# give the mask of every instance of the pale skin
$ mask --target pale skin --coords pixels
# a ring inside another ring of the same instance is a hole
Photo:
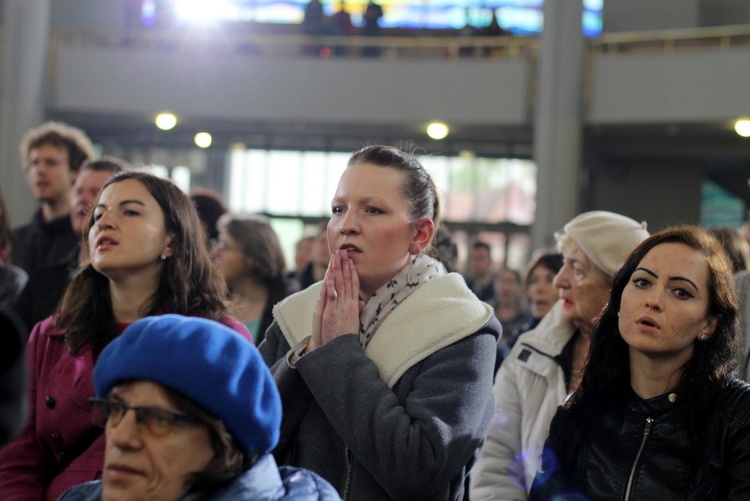
[[[434,223],[428,217],[411,222],[409,214],[409,205],[403,194],[402,184],[405,180],[405,175],[396,169],[365,164],[350,166],[342,177],[334,201],[334,215],[328,225],[329,247],[332,253],[313,317],[312,334],[306,349],[307,353],[338,337],[359,332],[359,314],[373,293],[409,264],[411,256],[419,254],[429,245],[434,233]],[[377,261],[376,267],[370,265],[383,254],[374,251],[386,235],[390,237],[385,242],[390,248],[387,261]],[[362,252],[353,253],[346,249],[347,242],[357,245]],[[389,270],[389,276],[383,276],[381,267]]]
[[[623,291],[618,321],[620,333],[628,345],[631,385],[635,393],[642,398],[651,398],[666,393],[677,385],[685,365],[692,358],[696,344],[708,340],[714,333],[720,316],[708,314],[709,290],[709,273],[707,261],[699,252],[686,245],[678,243],[667,243],[656,246],[645,255]]]
[[[491,257],[486,249],[482,248],[471,248],[469,258],[471,275],[475,282],[476,282],[482,286],[486,286],[491,282],[493,277],[492,272],[492,264]]]
[[[261,316],[265,308],[269,294],[268,289],[262,282],[255,279],[238,242],[227,233],[222,230],[219,235],[219,240],[224,246],[212,249],[212,254],[234,296],[233,312],[236,319],[242,322],[248,322]]]
[[[109,278],[109,289],[114,317],[116,322],[131,323],[142,317],[157,289],[164,264],[161,254],[168,258],[173,254],[172,243],[173,235],[165,230],[165,216],[157,202],[140,181],[128,179],[110,185],[104,189],[94,210],[94,222],[89,231],[89,246],[93,268]],[[111,238],[116,244],[110,245],[100,239]]]
[[[232,290],[235,298],[235,302],[232,310],[236,319],[242,322],[247,322],[255,319],[259,317],[263,314],[268,298],[268,291],[266,287],[259,283],[249,280],[245,284],[239,287],[233,287]]]
[[[116,426],[108,423],[106,427],[106,444],[103,477],[102,501],[167,501],[183,499],[190,489],[190,475],[206,469],[214,455],[209,431],[205,426],[190,424],[178,424],[165,436],[153,436],[146,427],[137,423],[135,411],[128,411]],[[116,386],[109,395],[110,399],[132,406],[152,406],[180,412],[170,401],[163,386],[149,381],[136,381]]]
[[[104,185],[113,175],[111,172],[104,170],[100,171],[84,168],[79,173],[73,186],[71,193],[71,223],[73,230],[77,235],[81,235],[88,219],[91,208],[96,201],[98,195]]]
[[[542,265],[539,265],[531,272],[530,283],[527,289],[528,298],[532,312],[535,318],[541,318],[550,310],[558,299],[558,295],[553,283],[556,272]]]
[[[521,284],[513,273],[507,270],[501,270],[496,278],[495,289],[498,302],[495,310],[498,317],[501,321],[510,319],[517,315],[520,310],[520,296]]]
[[[579,248],[573,249],[563,249],[564,260],[563,265],[553,280],[554,286],[558,289],[560,299],[563,303],[563,315],[579,329],[580,334],[574,343],[572,364],[575,375],[581,372],[586,360],[590,345],[590,335],[594,320],[607,302],[610,283],[609,277],[592,263]]]
[[[68,152],[65,148],[46,143],[30,150],[27,162],[26,174],[35,196],[41,203],[42,216],[44,221],[48,222],[70,214],[71,209],[71,188],[76,178],[77,173],[71,169]]]

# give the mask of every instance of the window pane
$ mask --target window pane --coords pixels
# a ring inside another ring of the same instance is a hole
[[[283,151],[273,150],[268,152],[268,180],[267,191],[269,195],[264,207],[265,211],[275,214],[284,215],[290,215],[298,213],[299,201],[301,186],[300,182],[301,174],[302,153],[295,151]]]
[[[229,206],[233,211],[266,212],[274,215],[292,216],[327,217],[330,213],[330,203],[335,193],[339,179],[346,167],[350,152],[311,152],[248,150],[232,152],[230,158]],[[529,160],[476,158],[470,155],[451,157],[425,155],[420,160],[432,177],[443,198],[443,216],[445,221],[489,223],[511,222],[521,225],[531,225],[534,220],[536,185],[536,166]]]
[[[190,189],[191,183],[191,171],[188,167],[184,166],[177,166],[172,169],[172,180],[183,192],[188,193]]]
[[[230,161],[229,205],[231,210],[237,212],[261,212],[266,205],[266,152],[262,150],[252,150],[242,151],[235,150],[231,152]]]

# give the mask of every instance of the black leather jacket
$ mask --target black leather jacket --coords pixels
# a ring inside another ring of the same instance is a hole
[[[639,399],[632,391],[623,404],[611,409],[596,423],[591,423],[590,432],[578,458],[572,478],[565,478],[561,471],[543,466],[546,472],[538,472],[531,490],[529,501],[540,501],[570,499],[583,500],[750,500],[750,385],[740,381],[733,381],[721,390],[716,402],[716,410],[702,438],[709,447],[709,459],[688,475],[686,447],[690,438],[684,423],[679,421],[674,410],[677,405],[690,405],[690,402],[680,402],[678,395],[671,393],[647,400]],[[543,462],[549,466],[551,462],[547,459]]]

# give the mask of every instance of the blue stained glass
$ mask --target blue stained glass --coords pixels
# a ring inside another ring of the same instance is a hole
[[[478,27],[488,24],[490,9],[496,9],[500,26],[518,35],[536,35],[543,29],[543,0],[376,0],[383,7],[384,15],[379,24],[384,27],[406,28],[457,29],[466,24],[468,11],[468,22]],[[225,8],[215,14],[217,20],[296,24],[302,22],[304,9],[309,0],[222,0],[232,8]],[[583,0],[584,12],[582,21],[584,35],[595,36],[601,34],[603,0]],[[355,25],[361,25],[362,13],[369,0],[344,0]],[[170,0],[178,12],[190,5],[197,5],[215,0]],[[340,8],[341,0],[321,0],[326,15],[331,15]],[[152,21],[144,11],[144,24]],[[146,5],[154,0],[146,0]]]

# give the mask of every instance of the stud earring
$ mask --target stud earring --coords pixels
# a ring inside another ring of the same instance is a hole
[[[702,335],[699,335],[698,339],[702,341],[705,341],[706,339],[706,335],[704,334],[700,334]]]
[[[166,260],[167,258],[166,254],[162,253],[160,257],[162,261],[163,260]]]

